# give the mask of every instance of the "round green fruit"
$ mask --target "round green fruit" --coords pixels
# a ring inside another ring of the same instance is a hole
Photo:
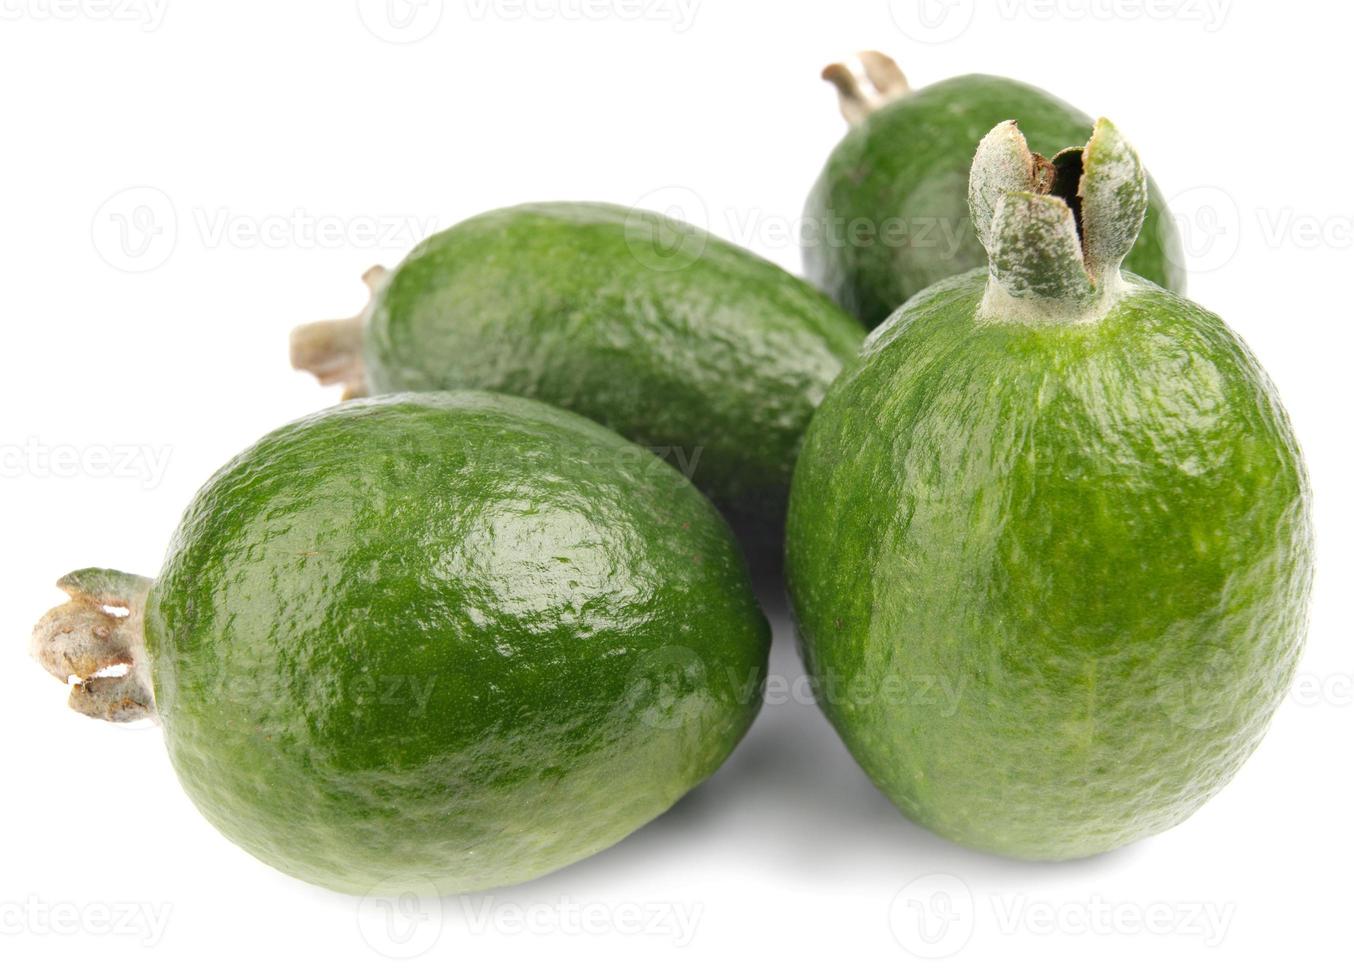
[[[87,569],[61,582],[73,600],[49,613],[35,630],[35,655],[61,680],[75,676],[74,708],[113,721],[158,714],[174,767],[198,809],[232,841],[287,874],[345,892],[390,891],[429,882],[449,893],[505,885],[544,874],[606,848],[655,817],[716,770],[749,726],[759,706],[770,636],[736,545],[719,513],[681,475],[599,425],[558,409],[501,394],[465,393],[396,396],[351,402],[280,428],[231,461],[200,491],[183,518],[157,580]]]
[[[1046,92],[1011,79],[976,74],[953,78],[913,91],[896,64],[876,51],[859,55],[867,78],[859,78],[843,65],[830,65],[823,75],[838,88],[842,109],[852,128],[832,152],[805,205],[803,257],[807,277],[868,326],[878,324],[913,294],[944,278],[984,265],[986,258],[967,216],[967,181],[974,146],[997,122],[1016,119],[1033,147],[1051,153],[1079,143],[1092,124],[1089,117]],[[1144,227],[1126,261],[1126,268],[1182,295],[1185,283],[1180,241],[1161,194],[1149,177],[1149,205]]]
[[[377,269],[367,274],[373,301],[357,318],[300,327],[293,336],[292,361],[327,381],[342,381],[351,391],[380,393],[475,388],[527,396],[575,411],[658,453],[689,476],[760,550],[770,541],[778,555],[793,463],[806,425],[831,380],[865,337],[858,324],[809,285],[764,260],[690,225],[651,212],[605,204],[543,202],[498,210],[469,219],[424,241],[393,272]]]
[[[990,256],[989,268],[947,279],[916,296],[869,337],[858,363],[836,381],[810,427],[795,475],[789,511],[786,567],[803,654],[825,711],[865,771],[905,814],[955,841],[1003,854],[1038,859],[1074,858],[1113,849],[1182,821],[1226,783],[1256,746],[1287,687],[1304,637],[1312,567],[1308,483],[1299,449],[1271,383],[1243,344],[1215,315],[1119,267],[1147,208],[1148,189],[1140,162],[1110,124],[1102,120],[1085,150],[1047,162],[1031,154],[1014,123],[1001,124],[983,141],[973,165],[972,217]]]

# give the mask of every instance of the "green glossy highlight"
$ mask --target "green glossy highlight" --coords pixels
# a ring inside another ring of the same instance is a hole
[[[366,325],[363,360],[372,392],[480,388],[531,397],[578,412],[665,456],[718,504],[755,548],[779,550],[789,483],[803,431],[828,385],[865,337],[858,324],[812,287],[769,262],[690,225],[651,212],[605,204],[543,202],[488,212],[431,237],[402,262],[378,296]]]
[[[644,451],[590,421],[545,405],[503,395],[466,392],[374,398],[347,403],[280,428],[232,460],[203,488],[183,517],[145,611],[156,704],[174,767],[196,805],[229,839],[288,874],[346,892],[392,891],[430,881],[447,893],[483,889],[533,878],[604,849],[660,814],[719,767],[759,709],[769,636],[736,544],[719,514],[685,479]]]
[[[977,271],[941,283],[915,297],[872,335],[857,365],[836,382],[811,426],[795,477],[789,514],[787,568],[801,645],[825,711],[867,773],[904,813],[947,837],[978,848],[1026,858],[1072,858],[1103,852],[1175,825],[1219,790],[1252,752],[1287,688],[1304,635],[1313,562],[1308,483],[1298,446],[1271,384],[1240,340],[1209,312],[1134,275],[1103,319],[1066,325],[995,321],[978,316],[988,276]]]

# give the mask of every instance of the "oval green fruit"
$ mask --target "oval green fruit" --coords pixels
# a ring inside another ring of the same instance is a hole
[[[38,624],[34,651],[54,675],[79,678],[72,706],[115,721],[158,713],[174,768],[197,807],[233,842],[288,874],[344,892],[392,891],[426,882],[453,893],[529,880],[607,847],[661,813],[718,767],[746,731],[759,706],[770,636],[735,542],[720,515],[685,479],[637,446],[575,414],[510,396],[465,392],[362,399],[292,423],[263,438],[217,473],[189,506],[155,582],[91,569],[62,580],[72,599]]]
[[[1088,116],[1044,91],[1012,79],[982,75],[956,77],[913,91],[894,62],[877,52],[865,52],[859,57],[878,95],[865,94],[866,82],[841,65],[828,66],[823,75],[839,89],[843,111],[852,127],[831,154],[805,205],[803,255],[806,276],[869,327],[878,324],[913,294],[942,279],[985,264],[985,255],[967,217],[967,181],[974,146],[996,123],[1014,118],[1034,148],[1052,154],[1081,141],[1092,123]],[[1149,177],[1150,204],[1145,225],[1126,261],[1126,268],[1182,295],[1186,284],[1179,237],[1161,194]]]
[[[1109,850],[1179,823],[1225,784],[1254,749],[1289,683],[1304,635],[1313,562],[1308,483],[1298,446],[1271,383],[1241,341],[1213,314],[1118,267],[1146,210],[1146,182],[1136,156],[1103,119],[1083,154],[1063,158],[1057,186],[1082,188],[1076,199],[1040,192],[1039,164],[1012,123],[985,138],[974,163],[972,212],[991,266],[946,280],[917,295],[870,336],[858,363],[836,381],[810,427],[795,476],[789,511],[786,567],[802,649],[825,711],[865,771],[904,813],[947,837],[974,847],[1025,858],[1072,858]]]
[[[391,273],[372,271],[373,302],[357,319],[304,326],[293,337],[293,363],[358,391],[386,392],[478,388],[531,397],[578,412],[657,452],[693,479],[752,541],[779,549],[785,501],[797,450],[809,418],[842,364],[853,356],[865,334],[856,322],[806,283],[766,261],[690,225],[651,212],[605,204],[544,202],[497,210],[469,219],[424,241]]]

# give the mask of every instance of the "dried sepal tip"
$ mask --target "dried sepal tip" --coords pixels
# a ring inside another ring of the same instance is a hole
[[[847,122],[853,126],[862,122],[881,107],[908,94],[911,89],[904,73],[893,59],[879,51],[862,51],[857,56],[858,68],[842,63],[832,63],[822,70],[821,77],[832,84],[837,91],[840,109]]]
[[[391,275],[388,269],[378,265],[367,269],[362,278],[369,291],[368,301],[358,313],[350,317],[304,324],[293,329],[290,339],[290,359],[294,368],[312,373],[322,385],[339,384],[343,385],[342,398],[347,399],[364,396],[368,391],[365,367],[363,361],[363,337],[367,321]]]
[[[996,212],[1008,194],[1020,192],[1044,193],[1051,183],[1051,169],[1048,160],[1030,150],[1025,137],[1013,119],[997,124],[980,142],[970,170],[969,187],[969,209],[978,237],[986,249],[991,250],[991,231]]]
[[[1146,174],[1135,151],[1107,119],[1098,121],[1088,145],[1061,151],[1051,161],[1030,150],[1015,121],[1006,121],[995,127],[980,142],[970,174],[969,203],[975,229],[989,256],[990,283],[983,310],[989,315],[1031,320],[1076,320],[1095,316],[1113,302],[1123,285],[1119,269],[1141,229],[1147,208]]]
[[[127,722],[155,716],[155,707],[142,633],[142,612],[152,583],[149,579],[112,570],[91,568],[69,574],[57,583],[70,597],[69,601],[45,614],[34,627],[30,648],[33,658],[62,683],[73,683],[68,705],[83,714],[108,721]]]
[[[1116,274],[1140,233],[1148,208],[1148,193],[1146,173],[1138,154],[1109,120],[1102,118],[1097,121],[1091,138],[1082,153],[1082,172],[1077,193],[1081,203],[1081,228],[1086,265],[1092,277],[1097,279]]]

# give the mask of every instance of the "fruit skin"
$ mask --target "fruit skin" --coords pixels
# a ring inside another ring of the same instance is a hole
[[[1223,786],[1255,747],[1289,682],[1304,634],[1312,568],[1308,481],[1298,446],[1272,386],[1242,342],[1214,315],[1136,276],[1126,276],[1128,290],[1103,321],[1061,326],[993,322],[975,317],[988,277],[980,270],[944,281],[916,296],[869,337],[858,363],[836,382],[810,427],[795,476],[788,519],[787,572],[801,648],[826,712],[866,772],[907,816],[963,844],[1025,858],[1073,858],[1102,852],[1177,824]]]
[[[769,262],[682,222],[641,210],[594,203],[542,203],[497,210],[472,218],[423,242],[397,269],[376,300],[365,330],[364,360],[371,392],[476,388],[514,393],[571,409],[663,454],[689,476],[759,548],[769,540],[779,554],[785,502],[795,456],[809,418],[830,382],[865,337],[859,325],[812,287]]]
[[[941,279],[986,264],[986,256],[970,225],[967,201],[968,176],[975,145],[992,127],[1003,120],[1016,119],[1033,149],[1048,156],[1083,142],[1092,122],[1085,114],[1040,89],[1009,79],[984,75],[968,75],[940,81],[881,106],[848,132],[831,154],[805,205],[803,257],[806,277],[869,327],[880,323],[910,296]],[[1144,227],[1124,267],[1182,295],[1186,284],[1180,240],[1159,188],[1149,181],[1150,207]],[[864,220],[863,235],[850,236],[850,222]]]
[[[735,543],[714,508],[678,474],[617,436],[571,413],[507,396],[468,392],[358,400],[285,426],[241,454],[213,477],[188,509],[148,600],[145,623],[155,695],[173,765],[197,806],[225,835],[270,865],[301,878],[344,892],[385,891],[432,880],[443,891],[476,890],[532,878],[599,851],[651,820],[715,770],[745,732],[759,707],[769,636]]]

